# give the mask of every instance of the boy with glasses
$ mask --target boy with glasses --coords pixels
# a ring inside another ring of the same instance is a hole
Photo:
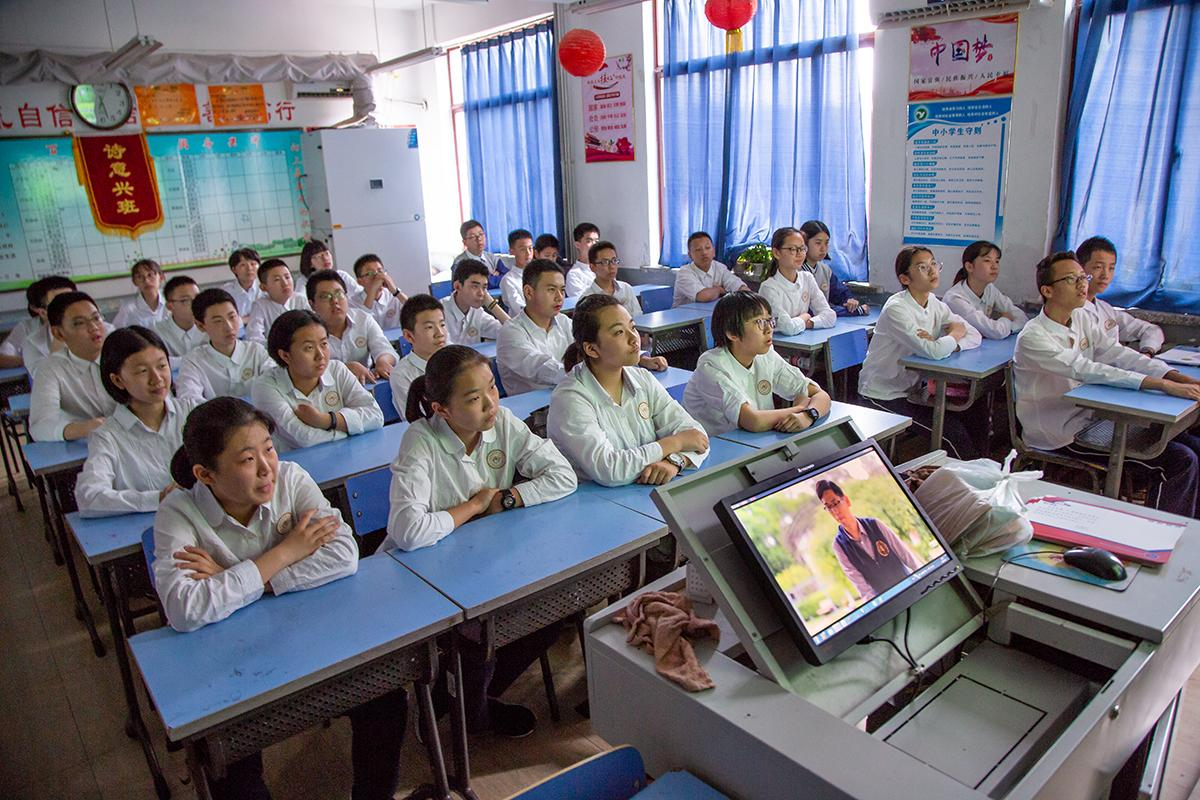
[[[465,250],[457,256],[451,265],[451,269],[461,261],[470,258],[484,263],[489,273],[488,289],[499,288],[500,280],[509,268],[500,255],[486,251],[487,237],[481,222],[471,219],[463,223],[460,227],[460,234]]]
[[[67,441],[85,438],[102,423],[116,409],[116,403],[103,386],[99,363],[100,354],[109,329],[92,298],[84,292],[70,291],[59,295],[48,305],[47,316],[52,333],[65,347],[43,359],[33,376],[30,418],[30,433],[35,441]]]
[[[378,255],[371,253],[360,256],[354,263],[353,269],[357,284],[362,290],[351,298],[352,306],[366,311],[382,329],[398,327],[400,308],[408,298],[395,284]]]
[[[131,280],[138,290],[134,297],[124,302],[120,307],[113,321],[114,326],[118,328],[134,325],[138,325],[152,329],[156,323],[167,317],[168,311],[161,290],[164,274],[160,265],[152,259],[141,259],[134,263],[131,269]]]
[[[615,245],[608,241],[598,241],[588,250],[588,260],[593,277],[593,281],[579,293],[579,298],[593,294],[602,293],[614,296],[629,313],[632,318],[643,313],[640,303],[630,284],[617,279],[617,274],[622,262],[618,257]]]
[[[193,279],[186,275],[174,277],[167,282],[164,291],[169,316],[154,325],[155,331],[167,346],[169,356],[173,358],[181,357],[208,340],[206,334],[196,326],[192,310],[192,302],[199,293],[199,287]]]
[[[344,362],[360,383],[364,384],[389,377],[397,361],[396,352],[378,324],[365,310],[349,307],[347,288],[340,273],[332,268],[312,273],[305,288],[310,307],[326,325],[330,358]]]

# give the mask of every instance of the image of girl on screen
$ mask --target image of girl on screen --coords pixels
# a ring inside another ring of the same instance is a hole
[[[858,517],[853,513],[851,500],[837,483],[829,480],[819,480],[815,492],[825,509],[838,522],[838,531],[833,543],[834,553],[843,571],[865,601],[896,585],[920,566],[914,554],[883,521],[872,517]]]

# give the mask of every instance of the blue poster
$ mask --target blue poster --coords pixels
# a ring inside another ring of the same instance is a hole
[[[907,148],[903,240],[905,244],[964,246],[978,240],[1000,241],[1003,229],[1005,165],[1011,119],[1011,97],[918,102],[908,104]]]

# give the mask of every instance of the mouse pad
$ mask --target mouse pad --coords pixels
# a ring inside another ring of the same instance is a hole
[[[1139,563],[1124,561],[1127,574],[1123,581],[1107,581],[1064,563],[1059,554],[1068,548],[1035,539],[1028,543],[1016,546],[1004,552],[1001,557],[1012,566],[1024,567],[1117,591],[1124,591],[1132,582],[1141,567]],[[1036,555],[1022,555],[1036,551],[1052,551],[1053,553],[1040,552]]]

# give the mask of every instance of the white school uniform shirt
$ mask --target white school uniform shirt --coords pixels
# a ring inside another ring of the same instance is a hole
[[[685,410],[701,423],[710,437],[736,429],[742,405],[748,403],[755,410],[774,410],[773,394],[789,399],[809,395],[809,386],[817,386],[800,369],[789,363],[773,349],[755,357],[749,369],[742,366],[726,347],[717,347],[702,354],[685,388],[683,402]]]
[[[595,275],[589,264],[576,260],[566,275],[566,296],[571,297],[580,296],[588,286],[594,282]]]
[[[402,304],[399,299],[383,288],[370,308],[365,305],[365,290],[351,298],[350,308],[354,309],[360,309],[368,315],[384,330],[399,327],[399,317]]]
[[[88,438],[88,457],[76,482],[76,497],[81,516],[94,517],[156,511],[159,505],[159,493],[172,482],[170,471],[171,459],[182,443],[182,430],[188,415],[201,402],[194,399],[179,399],[168,397],[165,402],[166,414],[158,430],[150,430],[126,405],[120,405]]]
[[[11,356],[22,356],[22,347],[24,342],[29,335],[36,332],[38,328],[42,327],[41,319],[37,317],[31,317],[23,320],[16,325],[0,345],[0,355]]]
[[[32,376],[41,362],[52,353],[67,349],[64,343],[54,341],[49,324],[35,327],[29,331],[21,345],[21,353],[24,366],[28,373]],[[116,329],[111,323],[105,322],[104,327],[106,336]]]
[[[577,484],[575,475],[567,461],[553,443],[532,433],[526,425],[505,407],[499,407],[494,427],[483,432],[473,452],[468,455],[461,440],[440,416],[414,421],[405,432],[396,458],[391,465],[390,511],[384,550],[396,547],[408,551],[435,544],[454,530],[454,522],[447,509],[462,503],[483,488],[507,489],[513,486],[516,472],[529,479],[518,486],[523,505],[530,506],[559,499],[573,492]]]
[[[623,367],[622,401],[617,404],[598,382],[586,364],[581,361],[552,392],[547,421],[547,433],[576,469],[579,475],[605,486],[616,486],[632,483],[646,466],[665,458],[657,439],[689,429],[703,430],[703,426],[693,418],[672,397],[652,373],[640,367]],[[700,453],[680,453],[697,469],[709,453],[705,451]]]
[[[561,313],[555,316],[548,331],[541,329],[521,311],[501,328],[497,341],[497,366],[506,395],[513,395],[557,385],[564,376],[563,357],[569,344],[573,341],[570,319]]]
[[[932,294],[928,298],[925,308],[921,307],[907,290],[890,296],[884,304],[867,352],[859,380],[859,394],[878,400],[890,400],[904,397],[922,381],[917,373],[906,369],[900,362],[902,358],[913,355],[942,360],[956,351],[978,348],[982,338],[979,332]],[[941,335],[942,327],[953,321],[966,325],[966,335],[958,342],[950,335]],[[923,330],[936,338],[928,340],[917,337],[917,330]]]
[[[1158,352],[1164,344],[1164,334],[1158,326],[1135,317],[1123,310],[1117,309],[1107,302],[1097,297],[1092,301],[1087,302],[1084,307],[1101,325],[1102,335],[1115,339],[1138,350],[1145,348]]]
[[[1090,413],[1065,397],[1066,393],[1084,383],[1104,384],[1137,390],[1146,374],[1160,379],[1173,368],[1161,360],[1150,358],[1117,342],[1114,337],[1106,336],[1094,316],[1082,308],[1072,311],[1070,328],[1057,323],[1042,313],[1028,322],[1018,335],[1013,359],[1016,395],[1016,411],[1026,442],[1034,448],[1053,450],[1070,444],[1078,433],[1095,419]]]
[[[702,270],[691,261],[677,270],[673,296],[673,307],[696,302],[696,297],[700,291],[720,285],[728,292],[736,291],[747,288],[746,284],[722,263],[714,260],[707,271]]]
[[[328,338],[330,357],[345,363],[356,362],[365,366],[370,366],[381,356],[390,355],[398,359],[398,354],[376,321],[364,310],[349,307],[347,314],[347,325],[341,337],[335,337],[330,331]]]
[[[625,282],[614,279],[615,290],[612,294],[626,309],[632,318],[643,314],[639,300],[631,285]],[[579,299],[592,294],[608,294],[593,279],[592,283],[579,294]]]
[[[170,315],[156,323],[154,329],[167,346],[169,357],[182,357],[207,341],[207,335],[194,324],[191,328],[184,330],[179,327]]]
[[[466,259],[471,259],[479,261],[485,264],[490,274],[494,275],[499,273],[499,268],[503,258],[500,254],[484,251],[477,255],[473,255],[469,251],[465,250],[456,257],[451,265],[451,271],[460,262]]]
[[[465,313],[461,311],[451,294],[441,300],[446,324],[448,343],[466,345],[479,343],[484,339],[498,339],[502,325],[499,321],[481,307],[468,309]]]
[[[518,269],[514,266],[501,278],[499,287],[501,292],[501,298],[509,314],[514,314],[523,309],[526,303],[523,293],[523,269]]]
[[[249,320],[246,324],[245,335],[246,340],[265,344],[272,324],[280,316],[287,311],[294,310],[310,310],[310,306],[305,295],[296,289],[290,298],[284,303],[277,303],[264,293],[252,306]]]
[[[160,293],[157,308],[152,310],[139,292],[130,299],[123,302],[114,318],[113,323],[115,327],[119,328],[137,325],[153,329],[156,323],[170,316],[169,314],[164,296]]]
[[[330,360],[315,389],[306,396],[295,388],[285,366],[277,367],[258,378],[251,386],[251,403],[271,417],[277,423],[274,438],[278,449],[288,450],[336,440],[382,427],[383,415],[371,392],[363,387],[342,361]],[[308,426],[295,415],[294,408],[303,402],[326,414],[337,411],[345,418],[347,431],[321,429]]]
[[[393,369],[388,379],[392,392],[393,404],[401,419],[406,419],[407,400],[412,383],[419,377],[425,374],[427,364],[427,360],[417,355],[414,351],[410,351]]]
[[[830,306],[827,299],[818,286],[811,273],[800,270],[794,283],[778,272],[760,284],[759,292],[770,304],[778,331],[785,336],[803,332],[807,328],[799,318],[804,312],[811,315],[814,329],[834,327],[837,320],[836,313]]]
[[[345,523],[303,468],[292,462],[280,461],[272,500],[260,506],[245,527],[227,514],[205,484],[198,482],[191,488],[171,491],[157,511],[154,527],[154,582],[169,623],[177,631],[188,632],[223,619],[261,597],[265,588],[261,575],[253,560],[279,544],[304,513],[316,508],[314,518],[335,517],[340,521],[336,536],[307,557],[277,572],[269,581],[274,595],[313,588],[356,573],[359,558],[350,526]],[[206,580],[193,580],[172,555],[187,546],[203,548],[224,570]]]
[[[35,441],[63,441],[66,425],[112,414],[117,404],[102,386],[99,361],[87,361],[76,356],[66,347],[42,360],[33,376],[30,417],[30,433]]]
[[[221,396],[246,397],[250,395],[250,387],[255,379],[276,366],[263,345],[256,342],[238,340],[230,357],[226,356],[213,348],[210,342],[206,342],[182,357],[175,383],[176,397],[193,399],[206,400]]]
[[[943,301],[952,311],[960,316],[980,332],[982,336],[992,339],[1003,339],[1021,330],[1028,320],[1027,315],[991,283],[986,285],[982,296],[976,296],[964,279],[950,288],[943,297]],[[1013,320],[1004,317],[995,318],[1004,313],[1012,314]]]
[[[248,289],[243,289],[236,278],[220,286],[233,298],[240,315],[244,318],[248,317],[251,312],[254,302],[266,295],[256,278]]]

